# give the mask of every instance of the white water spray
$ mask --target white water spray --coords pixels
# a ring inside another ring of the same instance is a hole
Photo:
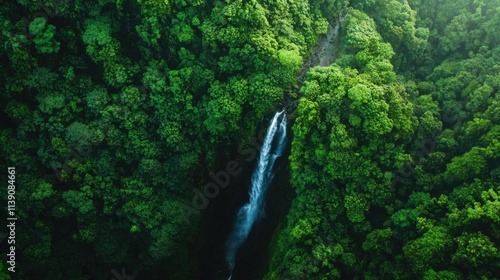
[[[272,170],[275,160],[281,156],[286,145],[286,124],[287,120],[285,111],[281,111],[276,113],[269,125],[260,153],[256,168],[251,179],[251,187],[249,192],[250,198],[249,202],[238,211],[234,227],[227,241],[227,250],[226,257],[231,274],[234,269],[236,254],[241,245],[245,242],[256,219],[263,214],[263,198],[266,190],[274,175]],[[282,116],[281,121],[278,119]],[[231,275],[228,280],[232,279]]]

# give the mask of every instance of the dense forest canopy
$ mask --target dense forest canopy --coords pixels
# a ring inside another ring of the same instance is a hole
[[[203,189],[213,170],[223,170],[241,143],[256,134],[260,124],[284,104],[298,104],[291,117],[291,151],[288,158],[289,183],[295,193],[289,211],[276,228],[264,263],[266,279],[499,279],[500,271],[500,0],[234,0],[171,0],[93,0],[19,0],[3,3],[0,8],[1,37],[0,100],[0,168],[6,183],[8,167],[16,166],[16,273],[8,271],[8,256],[1,254],[0,279],[111,279],[110,270],[124,267],[139,279],[205,279],[197,255],[205,235],[206,205],[219,202]],[[296,77],[321,37],[342,17],[334,64],[310,69],[301,88]],[[1,196],[2,207],[7,208],[7,188]]]

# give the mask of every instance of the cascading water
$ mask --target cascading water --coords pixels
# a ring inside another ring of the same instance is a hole
[[[281,156],[286,145],[286,124],[287,120],[285,111],[281,111],[276,113],[269,125],[261,150],[256,168],[251,178],[250,199],[248,203],[243,206],[238,212],[233,230],[230,235],[227,242],[227,250],[226,257],[231,274],[235,265],[236,254],[241,245],[245,242],[256,219],[263,214],[263,205],[265,192],[274,175],[273,170],[273,165],[277,158]],[[278,120],[282,116],[281,121]],[[228,280],[231,280],[231,275]]]

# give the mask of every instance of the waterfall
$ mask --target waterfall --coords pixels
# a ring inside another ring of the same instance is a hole
[[[227,250],[226,257],[230,271],[234,270],[236,254],[240,247],[246,240],[254,223],[259,216],[263,215],[264,197],[265,192],[274,175],[272,170],[275,160],[282,155],[286,144],[286,124],[287,120],[285,111],[281,111],[276,113],[271,121],[266,133],[263,144],[261,149],[256,168],[251,178],[251,187],[249,192],[250,198],[249,202],[238,211],[234,227],[227,241]],[[282,116],[281,121],[278,119]],[[230,280],[232,276],[227,279]]]

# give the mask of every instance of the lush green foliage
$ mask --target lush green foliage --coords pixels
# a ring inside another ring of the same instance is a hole
[[[279,279],[283,275],[297,279],[498,279],[500,255],[498,248],[500,240],[499,167],[499,109],[500,63],[496,41],[500,33],[492,24],[499,19],[498,1],[408,1],[354,1],[342,28],[341,54],[334,65],[327,68],[314,68],[307,76],[293,129],[294,136],[290,158],[291,182],[297,194],[279,237],[267,279]]]
[[[272,112],[297,85],[297,73],[320,37],[346,6],[347,15],[341,27],[338,57],[333,66],[312,68],[300,90],[289,159],[290,182],[296,194],[289,212],[276,235],[266,279],[496,279],[500,273],[500,12],[500,0],[338,0],[256,1],[153,0],[45,1],[42,6],[36,1],[20,0],[0,6],[1,34],[0,58],[6,62],[0,70],[0,169],[16,165],[17,237],[19,279],[110,279],[110,270],[126,266],[128,273],[148,279],[200,279],[196,255],[204,238],[203,217],[192,205],[193,192],[202,192],[208,173],[223,164],[232,150],[255,131],[261,117]],[[3,254],[0,279],[9,279]]]
[[[270,113],[295,83],[295,76],[304,58],[327,24],[323,14],[327,7],[336,15],[343,1],[321,1],[311,6],[307,0],[293,3],[266,1],[108,1],[45,1],[41,7],[36,1],[19,1],[1,6],[0,17],[3,27],[0,55],[7,63],[0,71],[2,122],[0,134],[2,169],[7,165],[18,167],[17,192],[19,224],[17,250],[22,253],[18,260],[20,264],[17,273],[22,279],[110,279],[110,269],[127,265],[128,272],[146,279],[163,279],[166,274],[172,279],[194,279],[197,275],[197,263],[190,258],[198,248],[200,215],[189,215],[190,223],[186,223],[186,205],[191,205],[194,190],[202,190],[206,176],[229,152],[218,154],[223,148],[240,144],[242,138],[252,136],[262,115]],[[200,213],[194,207],[189,214]]]

